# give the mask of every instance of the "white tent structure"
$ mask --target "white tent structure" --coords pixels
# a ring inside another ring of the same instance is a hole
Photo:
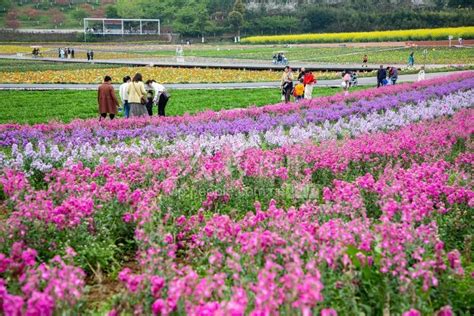
[[[86,41],[87,34],[102,35],[118,35],[122,36],[127,35],[147,35],[151,34],[156,35],[161,35],[160,24],[160,19],[128,19],[88,18],[84,18],[84,37]]]

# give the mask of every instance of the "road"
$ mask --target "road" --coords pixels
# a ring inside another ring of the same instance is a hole
[[[246,83],[200,83],[178,84],[166,84],[166,88],[174,90],[207,89],[245,89],[268,88],[277,88],[280,86],[280,82],[250,82]],[[97,84],[12,84],[0,83],[0,90],[96,90],[98,86]],[[335,80],[319,80],[316,86],[333,87],[340,87],[341,80],[337,79]],[[364,78],[359,78],[359,85],[376,85],[376,77],[366,77]],[[413,74],[409,75],[400,75],[398,82],[412,82],[417,80],[417,74]],[[438,73],[426,73],[426,79],[428,79],[453,74],[457,72],[440,72]],[[114,87],[118,89],[119,85],[115,83]]]

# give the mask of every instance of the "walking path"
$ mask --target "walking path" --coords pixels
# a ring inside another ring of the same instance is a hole
[[[0,55],[0,59],[23,60],[29,60],[66,63],[93,64],[107,64],[112,65],[135,66],[164,67],[195,68],[241,69],[254,70],[274,70],[281,71],[285,65],[277,65],[272,63],[271,59],[267,61],[263,60],[249,60],[239,59],[217,58],[185,57],[183,62],[179,62],[174,58],[165,57],[161,58],[119,59],[95,59],[92,61],[77,58],[73,59],[67,59],[44,57],[40,57],[34,58],[30,56],[18,55]],[[291,67],[295,69],[303,67],[312,71],[335,71],[339,72],[344,70],[359,71],[370,71],[378,69],[378,65],[368,65],[368,67],[361,67],[361,64],[336,64],[326,63],[304,62],[291,63]],[[395,65],[393,66],[401,67],[401,65]]]
[[[195,89],[244,89],[267,88],[277,88],[280,86],[280,82],[249,82],[245,83],[200,83],[178,84],[165,84],[168,89],[184,90]],[[0,83],[0,90],[96,90],[99,84],[12,84]],[[334,80],[319,80],[316,86],[335,87],[340,87],[341,81],[339,78]],[[377,82],[375,77],[358,78],[359,85],[376,85]],[[417,80],[417,74],[412,74],[408,75],[400,75],[398,82],[412,82]],[[455,72],[440,72],[438,73],[426,73],[426,79],[428,79],[457,73]],[[119,84],[114,84],[114,88],[118,90]]]

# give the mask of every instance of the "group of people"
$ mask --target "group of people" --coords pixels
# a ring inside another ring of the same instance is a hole
[[[398,68],[396,67],[389,67],[391,66],[384,68],[383,64],[379,66],[381,67],[377,70],[377,88],[387,85],[395,85],[398,79]]]
[[[94,58],[94,51],[92,50],[87,50],[86,54],[87,58],[87,60],[93,60]]]
[[[58,48],[58,58],[64,59],[68,59],[76,57],[75,56],[75,52],[73,48]]]
[[[291,96],[293,95],[296,103],[303,99],[311,99],[314,86],[317,82],[317,80],[312,72],[305,69],[306,68],[301,68],[298,76],[296,85],[293,84],[294,77],[292,70],[289,66],[285,66],[284,72],[282,76],[280,88],[281,88],[282,100],[286,103],[290,102]]]
[[[32,52],[32,56],[35,57],[39,57],[40,55],[40,49],[38,48],[33,48]]]
[[[152,79],[148,80],[144,83],[142,75],[138,72],[132,79],[129,75],[123,78],[123,82],[119,89],[119,93],[121,104],[121,108],[115,94],[112,84],[112,78],[109,76],[105,76],[103,84],[100,85],[98,91],[98,99],[100,120],[106,118],[108,113],[110,119],[114,119],[117,114],[117,110],[123,110],[125,118],[134,117],[153,116],[153,106],[157,104],[158,112],[158,116],[165,116],[165,107],[169,100],[170,96],[165,87]]]
[[[273,64],[280,64],[284,65],[288,64],[288,60],[284,53],[280,52],[278,53],[273,55]]]
[[[358,85],[358,76],[356,71],[344,70],[341,75],[342,77],[342,81],[341,86],[343,90],[345,95],[349,95],[349,88]]]

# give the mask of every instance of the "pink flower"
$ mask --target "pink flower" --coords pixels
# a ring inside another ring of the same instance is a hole
[[[7,294],[3,299],[3,304],[2,308],[4,313],[5,313],[5,316],[21,316],[22,314],[22,310],[24,302],[22,297]]]
[[[440,309],[440,311],[438,311],[437,316],[452,316],[454,315],[452,310],[450,306],[448,305]]]
[[[45,315],[45,316],[49,315],[53,315],[55,305],[54,301],[52,297],[44,293],[38,292],[35,291],[27,303],[28,305],[27,310],[25,315],[28,316]]]
[[[162,277],[158,276],[152,276],[150,280],[151,286],[151,290],[153,297],[158,297],[160,296],[160,292],[163,287],[165,283],[165,281]]]
[[[113,309],[107,313],[107,316],[119,316],[119,312],[115,309]]]
[[[319,315],[324,316],[336,316],[338,315],[336,311],[334,309],[330,308],[326,308],[326,309],[321,310],[321,314]]]
[[[410,309],[410,310],[403,313],[402,316],[421,316],[421,314],[418,310],[414,309]]]
[[[152,308],[153,315],[159,315],[163,313],[165,309],[166,305],[165,301],[162,299],[158,299],[153,303]]]
[[[28,248],[27,250],[23,251],[22,256],[22,258],[24,262],[27,266],[34,266],[36,262],[36,258],[37,254],[36,250],[35,250]]]

